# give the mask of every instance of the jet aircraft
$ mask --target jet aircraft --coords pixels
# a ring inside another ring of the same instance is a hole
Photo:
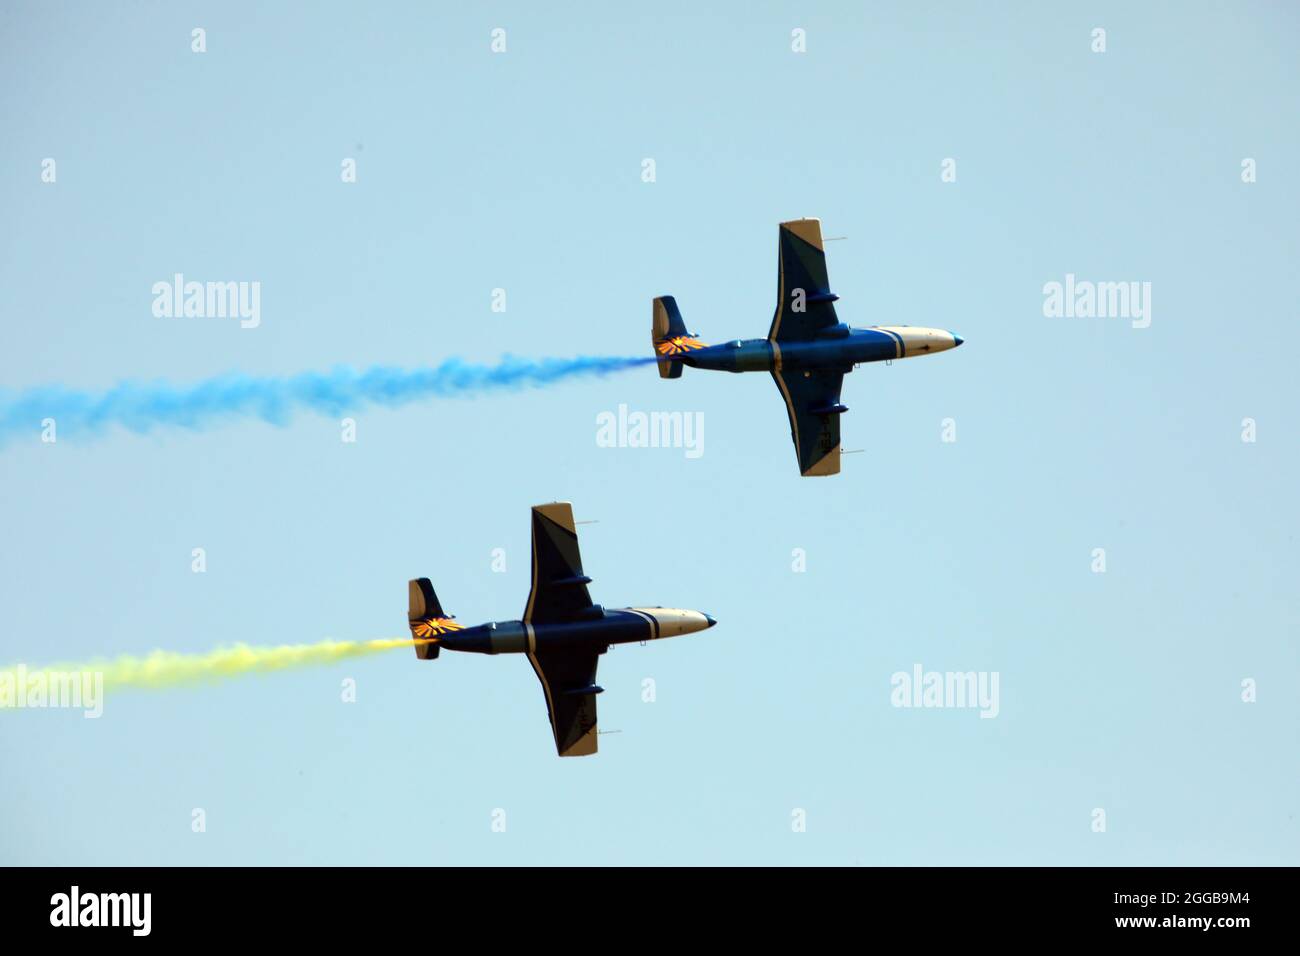
[[[779,224],[779,265],[778,302],[767,338],[707,345],[688,330],[672,295],[653,299],[652,338],[661,378],[680,378],[683,366],[734,372],[766,371],[771,373],[785,402],[800,469],[803,476],[833,475],[840,471],[841,446],[839,417],[849,408],[840,401],[843,375],[862,363],[893,360],[937,353],[961,346],[963,338],[947,330],[907,326],[850,327],[839,320],[833,303],[839,298],[830,290],[819,219],[799,219]]]
[[[604,690],[595,683],[598,659],[611,645],[654,640],[702,631],[717,624],[711,616],[692,610],[657,607],[606,609],[592,602],[587,586],[591,581],[583,572],[571,503],[559,502],[532,507],[532,586],[522,619],[464,627],[444,611],[428,578],[409,580],[408,621],[419,660],[437,660],[441,649],[489,654],[512,653],[526,654],[542,686],[557,750],[560,756],[587,756],[597,751],[597,720],[596,695]]]

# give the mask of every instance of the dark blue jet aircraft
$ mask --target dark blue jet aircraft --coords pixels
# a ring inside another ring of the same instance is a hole
[[[606,609],[592,603],[586,586],[592,581],[583,572],[571,504],[554,503],[532,507],[532,585],[523,619],[464,627],[444,612],[428,578],[410,580],[408,619],[418,659],[436,660],[441,649],[491,654],[526,653],[542,686],[559,756],[586,756],[597,752],[597,713],[595,696],[604,690],[595,684],[598,659],[611,645],[660,639],[705,630],[716,623],[712,617],[697,611],[661,607]]]
[[[780,224],[778,302],[767,339],[738,340],[710,347],[688,332],[672,295],[653,299],[652,337],[662,378],[679,378],[684,366],[733,372],[770,371],[785,402],[801,472],[805,477],[838,474],[841,454],[839,416],[849,409],[840,400],[843,376],[858,364],[898,359],[946,351],[962,344],[962,338],[947,330],[906,326],[889,326],[854,329],[839,321],[833,303],[839,298],[830,290],[819,219],[801,219]]]

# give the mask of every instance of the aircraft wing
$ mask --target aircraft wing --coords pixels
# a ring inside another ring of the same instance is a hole
[[[590,581],[583,571],[571,505],[565,501],[532,507],[532,584],[523,620],[538,623],[574,620],[593,605],[586,586]]]
[[[845,410],[840,403],[841,387],[845,370],[828,369],[814,370],[785,370],[778,368],[771,372],[786,404],[793,439],[802,476],[820,476],[837,474],[840,470],[840,412]]]
[[[597,717],[596,694],[601,691],[595,684],[599,653],[593,650],[550,649],[527,654],[544,691],[558,754],[563,757],[588,755],[597,752]]]
[[[530,635],[528,658],[544,690],[550,720],[559,756],[581,756],[597,752],[597,718],[595,677],[600,650],[561,648],[534,649],[531,637],[531,625],[576,620],[593,605],[586,587],[590,580],[583,571],[571,504],[562,502],[536,506],[532,510],[532,586],[523,619]]]
[[[839,321],[833,303],[838,298],[830,290],[819,219],[801,219],[779,224],[779,275],[778,302],[768,337],[773,342],[811,340],[821,330],[837,325]]]

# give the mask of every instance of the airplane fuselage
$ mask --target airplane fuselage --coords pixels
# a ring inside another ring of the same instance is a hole
[[[442,650],[487,654],[520,654],[527,658],[542,688],[555,745],[559,756],[583,756],[597,753],[597,697],[603,690],[595,682],[600,657],[613,645],[648,641],[702,631],[717,624],[713,618],[699,611],[659,607],[607,609],[591,601],[588,586],[592,579],[583,573],[575,520],[569,502],[553,502],[532,508],[532,584],[521,620],[496,621],[465,628],[445,612],[428,578],[411,579],[408,583],[408,621],[417,660],[437,660]]]
[[[597,605],[583,610],[581,619],[561,622],[533,623],[517,620],[495,622],[444,631],[438,635],[438,643],[443,650],[491,654],[514,653],[535,653],[548,650],[593,650],[601,654],[608,645],[642,642],[697,632],[713,626],[716,621],[698,611],[669,608],[641,608],[607,609]]]
[[[950,350],[962,344],[962,339],[948,330],[898,325],[854,329],[840,320],[834,304],[839,298],[830,287],[820,220],[804,218],[781,223],[778,230],[777,302],[766,339],[737,340],[709,346],[688,329],[674,295],[660,295],[652,300],[651,338],[661,379],[679,379],[685,367],[733,372],[767,372],[772,376],[784,402],[801,475],[808,477],[838,475],[841,463],[840,418],[849,408],[840,400],[844,375],[862,363],[887,362]]]
[[[946,330],[905,326],[857,329],[841,324],[828,329],[813,340],[780,343],[767,339],[738,340],[698,348],[672,355],[673,359],[694,368],[734,372],[769,371],[784,369],[832,369],[847,370],[858,364],[899,359],[945,351],[961,344],[961,338]]]

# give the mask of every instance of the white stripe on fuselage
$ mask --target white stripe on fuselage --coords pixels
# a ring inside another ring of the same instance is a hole
[[[649,633],[646,639],[651,640],[656,637],[656,630],[655,622],[651,616],[646,612],[639,609],[627,608],[628,612],[636,615],[645,621],[649,629]]]

